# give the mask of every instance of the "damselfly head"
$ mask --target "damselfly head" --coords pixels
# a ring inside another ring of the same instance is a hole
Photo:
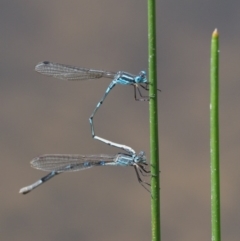
[[[138,76],[135,77],[135,82],[138,83],[147,83],[148,82],[147,79],[147,75],[145,71],[140,71],[140,74],[139,72]]]
[[[140,151],[138,155],[135,156],[134,161],[136,163],[147,163],[147,161],[146,156],[144,151]]]

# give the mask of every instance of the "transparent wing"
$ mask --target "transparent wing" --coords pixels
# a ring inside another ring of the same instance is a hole
[[[60,172],[77,171],[93,167],[94,166],[102,166],[106,164],[104,163],[109,163],[114,162],[118,155],[103,155],[105,154],[97,155],[66,155],[56,154],[52,154],[50,155],[45,155],[38,157],[35,158],[30,162],[32,167],[43,171],[49,171],[49,172],[53,171]]]
[[[102,78],[109,78],[114,79],[116,73],[112,72],[103,71],[77,67],[73,66],[55,63],[47,61],[43,61],[43,62],[38,63],[35,68],[36,71],[42,74],[54,77],[59,79],[68,80],[72,81],[93,79]]]

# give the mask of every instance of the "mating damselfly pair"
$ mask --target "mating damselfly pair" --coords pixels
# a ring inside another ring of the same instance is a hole
[[[126,72],[120,71],[116,73],[112,72],[75,67],[74,66],[59,64],[47,61],[44,61],[35,66],[35,70],[40,73],[60,79],[73,81],[106,78],[111,78],[112,80],[100,101],[99,101],[89,119],[91,129],[91,133],[93,138],[111,146],[119,148],[127,152],[127,154],[123,153],[120,153],[116,155],[107,155],[103,154],[97,155],[75,155],[71,154],[67,155],[55,154],[44,155],[33,159],[31,162],[31,166],[37,169],[50,172],[50,173],[33,184],[23,188],[19,192],[23,194],[26,194],[53,177],[63,172],[78,171],[97,166],[133,166],[135,170],[139,183],[147,190],[148,190],[145,185],[150,185],[142,180],[141,175],[148,175],[149,171],[144,168],[148,165],[146,159],[145,153],[142,151],[138,154],[130,147],[110,141],[95,135],[93,121],[93,117],[102,104],[109,93],[116,84],[125,85],[132,85],[134,88],[134,94],[135,100],[145,101],[149,99],[149,97],[143,96],[140,91],[139,86],[148,91],[148,84],[145,71],[141,71],[138,75],[133,75]],[[137,98],[137,89],[139,94],[141,98]]]

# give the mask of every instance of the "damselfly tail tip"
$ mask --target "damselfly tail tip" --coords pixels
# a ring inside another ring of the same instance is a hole
[[[30,192],[32,190],[27,187],[24,187],[20,189],[19,192],[21,194],[26,194]]]

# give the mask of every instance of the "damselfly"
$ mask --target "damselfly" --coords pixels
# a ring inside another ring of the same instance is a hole
[[[83,68],[67,65],[60,64],[47,61],[45,61],[37,64],[35,68],[36,71],[42,74],[54,77],[60,79],[73,81],[82,80],[96,79],[103,78],[109,78],[113,80],[109,85],[103,96],[96,106],[94,110],[89,119],[90,124],[91,128],[91,133],[93,138],[104,142],[111,145],[111,142],[108,141],[95,135],[93,120],[95,114],[100,107],[103,103],[105,99],[114,86],[118,84],[123,85],[132,85],[134,88],[134,94],[135,100],[145,101],[150,99],[149,97],[143,96],[138,88],[141,87],[146,90],[148,90],[148,83],[145,71],[141,71],[138,75],[134,75],[126,72],[121,71],[117,72],[112,72]],[[141,98],[137,98],[137,93],[136,95],[137,89]]]
[[[107,155],[103,154],[99,155],[67,155],[55,154],[45,155],[38,157],[34,158],[31,162],[31,166],[37,169],[50,172],[50,173],[31,185],[24,187],[20,189],[19,193],[26,194],[60,173],[67,172],[84,170],[92,167],[101,166],[120,166],[124,167],[129,166],[133,166],[135,170],[137,177],[139,183],[148,191],[150,191],[144,185],[150,185],[142,180],[141,175],[146,175],[150,172],[144,168],[148,166],[145,154],[142,150],[138,155],[136,154],[126,154],[120,153],[116,155]]]

